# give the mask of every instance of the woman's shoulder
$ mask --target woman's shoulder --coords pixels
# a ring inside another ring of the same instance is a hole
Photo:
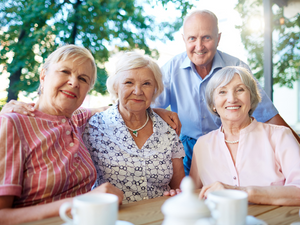
[[[160,130],[161,131],[168,132],[172,134],[176,134],[175,130],[166,122],[156,113],[150,108],[149,107],[148,112],[149,113],[151,120],[152,118],[154,128],[156,128]]]
[[[16,113],[4,113],[6,114],[1,114],[0,117],[0,121],[5,122],[3,121],[7,121],[7,123],[12,123],[17,124],[26,123],[28,121],[37,119],[37,117],[34,117],[22,114]]]
[[[208,133],[204,135],[199,137],[196,143],[197,144],[202,144],[207,142],[210,143],[216,139],[219,138],[219,133],[220,133],[219,129],[221,128],[218,128],[218,129],[211,131]]]
[[[120,113],[119,115],[118,107],[115,105],[112,106],[106,110],[105,111],[96,113],[90,118],[89,123],[91,125],[99,127],[102,126],[109,126],[113,124],[115,124],[116,121],[119,121]]]
[[[269,132],[274,133],[283,133],[288,132],[292,133],[291,129],[285,126],[281,125],[270,124],[268,123],[256,122],[258,123],[258,127],[262,127],[260,128],[263,129]]]

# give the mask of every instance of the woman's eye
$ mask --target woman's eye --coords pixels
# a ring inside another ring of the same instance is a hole
[[[219,91],[219,94],[224,94],[226,92],[224,91]]]
[[[85,82],[87,82],[87,80],[85,78],[81,77],[79,79]]]
[[[242,88],[237,90],[239,91],[237,92],[243,92],[245,90]]]
[[[144,85],[150,85],[152,83],[148,82],[145,82]]]

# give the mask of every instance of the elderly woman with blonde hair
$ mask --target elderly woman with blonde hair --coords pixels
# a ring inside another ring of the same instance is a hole
[[[249,202],[260,204],[285,205],[300,205],[300,147],[291,130],[286,127],[257,122],[251,115],[255,109],[260,100],[260,95],[255,80],[249,72],[244,67],[225,67],[217,72],[211,79],[206,88],[206,102],[209,109],[212,113],[220,117],[222,124],[220,128],[205,135],[199,138],[195,146],[190,175],[196,183],[196,188],[202,188],[200,194],[200,198],[206,197],[209,192],[221,189],[233,189],[245,191],[248,195]]]
[[[117,103],[104,112],[98,113],[91,118],[83,136],[86,145],[90,153],[97,170],[97,178],[95,186],[108,182],[114,185],[123,191],[124,195],[123,203],[127,203],[160,196],[171,191],[171,196],[179,186],[181,181],[184,176],[184,172],[182,158],[185,154],[181,143],[175,131],[161,118],[151,109],[150,105],[163,90],[162,75],[158,66],[150,57],[134,52],[128,52],[121,55],[116,64],[116,71],[107,79],[107,89],[113,98]]]
[[[1,113],[0,119],[0,224],[17,224],[59,215],[59,208],[63,203],[72,201],[73,197],[89,192],[96,179],[96,171],[89,153],[83,142],[81,135],[88,120],[97,110],[91,110],[79,108],[88,92],[94,85],[97,72],[97,68],[92,55],[87,49],[73,45],[67,45],[57,49],[47,58],[40,74],[39,98],[34,106],[34,117],[17,113]],[[122,201],[123,193],[111,184],[107,183],[91,191],[95,193],[106,192],[116,194]],[[9,106],[19,112],[18,106],[23,103],[14,102]]]

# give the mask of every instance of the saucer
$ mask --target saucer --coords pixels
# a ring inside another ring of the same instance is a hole
[[[131,223],[126,221],[117,220],[116,225],[135,225]]]
[[[252,216],[248,215],[246,218],[246,225],[268,225],[267,223],[262,220],[256,218]]]
[[[248,215],[246,218],[246,224],[244,225],[268,225],[267,223],[252,216]],[[216,225],[216,222],[211,218],[203,218],[199,220],[196,223],[196,225]]]
[[[115,225],[135,225],[131,223],[126,221],[117,220]],[[72,223],[63,223],[65,224],[61,224],[64,225],[72,225]]]

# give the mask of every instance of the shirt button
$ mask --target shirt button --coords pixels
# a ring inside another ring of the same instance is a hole
[[[69,146],[72,147],[74,146],[74,143],[70,143]]]
[[[143,197],[143,201],[144,200],[148,199],[148,197]]]
[[[66,121],[66,119],[62,119],[62,123],[65,123]]]
[[[74,155],[75,159],[78,155],[76,152]]]
[[[233,179],[236,180],[236,177],[234,175]]]
[[[66,131],[66,135],[70,135],[71,132],[70,131]]]
[[[146,178],[142,177],[141,176],[141,180],[144,180]]]

